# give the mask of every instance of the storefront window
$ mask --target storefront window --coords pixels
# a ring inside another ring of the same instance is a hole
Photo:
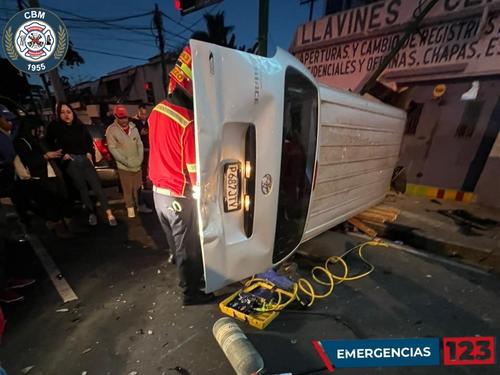
[[[281,170],[279,191],[278,214],[273,259],[274,263],[280,261],[298,246],[302,238],[308,211],[313,178],[316,149],[318,118],[318,93],[314,84],[296,69],[289,67],[286,72],[285,79],[284,112]]]

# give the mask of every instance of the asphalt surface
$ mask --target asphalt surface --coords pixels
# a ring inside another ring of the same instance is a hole
[[[26,244],[15,246],[13,257],[14,272],[37,276],[38,284],[24,290],[25,302],[3,308],[9,322],[0,351],[0,361],[9,374],[22,374],[25,367],[32,366],[29,375],[66,374],[183,374],[234,374],[232,369],[212,335],[212,325],[222,315],[215,305],[182,308],[175,267],[167,264],[164,249],[165,241],[154,215],[144,215],[132,220],[125,218],[125,210],[117,211],[119,226],[115,229],[102,224],[73,240],[61,241],[44,232],[40,237],[80,299],[64,305],[49,279]],[[332,296],[315,304],[311,310],[283,312],[264,332],[240,324],[263,357],[270,374],[289,372],[298,373],[322,368],[323,364],[311,344],[311,340],[410,337],[475,336],[500,336],[500,281],[497,276],[471,271],[446,263],[413,255],[397,249],[376,247],[366,249],[365,255],[377,269],[365,279],[337,285]],[[337,369],[340,374],[499,374],[500,366],[489,367]],[[321,257],[340,254],[360,240],[331,231],[307,244],[304,250]],[[353,254],[346,258],[354,274],[366,269]],[[308,258],[296,257],[300,272],[305,274],[315,262]],[[67,308],[67,312],[55,311]]]

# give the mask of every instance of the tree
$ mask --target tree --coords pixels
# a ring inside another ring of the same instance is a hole
[[[62,65],[72,68],[76,65],[77,66],[86,62],[84,60],[78,52],[74,50],[73,45],[73,44],[70,40],[67,52],[62,63]]]
[[[17,102],[22,103],[27,96],[29,95],[30,91],[30,86],[24,74],[23,74],[12,65],[11,65],[7,59],[0,58],[0,70],[2,73],[2,83],[0,86],[0,96],[4,96],[8,97]]]
[[[214,15],[206,13],[204,16],[206,27],[206,31],[195,31],[190,38],[211,43],[230,48],[244,50],[252,53],[256,51],[258,45],[256,42],[253,47],[247,49],[245,45],[237,47],[236,42],[236,36],[232,31],[234,30],[234,26],[227,26],[225,23],[225,17],[224,12],[219,12]]]

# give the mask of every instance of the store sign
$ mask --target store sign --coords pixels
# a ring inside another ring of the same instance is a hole
[[[387,0],[330,16],[302,26],[298,29],[293,50],[296,56],[312,73],[321,82],[355,90],[370,72],[374,71],[385,57],[396,45],[403,36],[405,27],[414,13],[420,10],[414,7],[417,2],[405,2],[405,8],[400,0]],[[477,6],[494,5],[499,9],[500,1],[442,0],[425,19],[429,21],[415,34],[408,39],[386,69],[385,74],[390,73],[395,81],[399,77],[409,80],[439,72],[431,68],[442,67],[438,74],[468,75],[493,74],[500,72],[500,11],[489,12],[483,20],[482,10]],[[470,16],[457,17],[457,12],[461,14],[475,10],[474,15]],[[378,30],[375,37],[367,37],[372,30]],[[440,17],[434,22],[434,17]]]

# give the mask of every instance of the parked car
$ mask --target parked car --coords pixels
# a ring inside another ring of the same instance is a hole
[[[107,146],[105,135],[105,128],[99,125],[88,125],[88,130],[92,137],[94,146],[94,165],[101,182],[104,187],[108,187],[119,186],[119,179],[116,164]]]

